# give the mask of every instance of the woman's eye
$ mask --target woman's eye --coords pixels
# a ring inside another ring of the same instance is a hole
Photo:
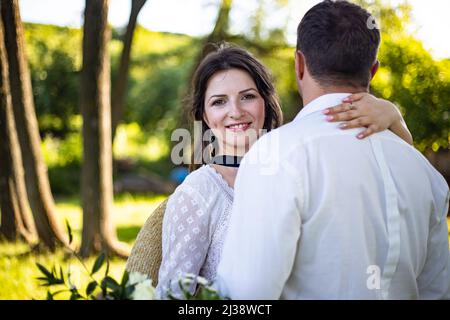
[[[243,99],[246,100],[253,99],[257,97],[253,94],[247,94],[243,96]]]
[[[224,104],[225,104],[225,100],[223,99],[216,99],[218,100],[214,100],[212,103],[213,106],[220,106]]]

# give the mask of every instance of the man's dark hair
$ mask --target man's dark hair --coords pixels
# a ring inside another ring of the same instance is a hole
[[[297,49],[303,53],[306,65],[312,77],[322,86],[334,86],[332,85],[359,87],[368,87],[371,77],[370,71],[376,59],[380,41],[380,31],[372,25],[373,19],[367,11],[359,6],[345,1],[335,1],[325,0],[310,9],[304,16],[297,29]]]

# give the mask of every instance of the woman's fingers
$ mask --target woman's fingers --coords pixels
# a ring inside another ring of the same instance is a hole
[[[347,121],[352,120],[359,116],[359,114],[357,110],[351,110],[347,109],[346,111],[342,111],[334,114],[330,113],[328,115],[326,118],[327,121],[332,122],[343,121]]]
[[[373,134],[374,133],[376,132],[374,130],[371,125],[370,127],[363,131],[358,134],[357,137],[359,139],[363,139]]]
[[[367,117],[359,117],[355,119],[352,119],[354,120],[344,122],[339,125],[339,128],[343,129],[347,129],[363,127],[369,125],[370,123],[370,119]]]
[[[369,125],[367,129],[359,133],[357,136],[358,139],[363,139],[373,134],[385,130],[379,126],[375,124],[371,124],[373,125]]]
[[[341,104],[339,105],[325,109],[324,109],[323,113],[327,115],[330,115],[345,111],[344,104]]]
[[[343,103],[336,106],[328,108],[323,111],[324,114],[328,115],[332,115],[344,112],[351,110],[350,103]]]
[[[361,100],[365,95],[368,95],[368,93],[362,92],[360,93],[356,93],[349,96],[342,101],[345,102],[349,102],[347,103],[354,102]]]

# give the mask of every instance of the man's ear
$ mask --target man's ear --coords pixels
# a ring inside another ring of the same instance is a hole
[[[305,70],[305,61],[304,56],[302,52],[298,50],[296,50],[295,53],[295,69],[296,75],[298,80],[302,80]]]
[[[376,74],[378,70],[380,65],[379,60],[376,60],[376,61],[371,68],[371,81],[375,75]]]

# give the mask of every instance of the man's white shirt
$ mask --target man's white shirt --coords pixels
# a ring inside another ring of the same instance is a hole
[[[355,136],[361,129],[340,130],[337,123],[328,123],[322,110],[340,103],[348,94],[338,93],[321,96],[305,106],[292,122],[263,136],[251,149],[243,159],[236,179],[233,209],[219,267],[216,284],[222,293],[233,299],[435,299],[450,295],[450,261],[446,213],[448,209],[449,189],[444,179],[417,150],[387,130],[359,141]]]

